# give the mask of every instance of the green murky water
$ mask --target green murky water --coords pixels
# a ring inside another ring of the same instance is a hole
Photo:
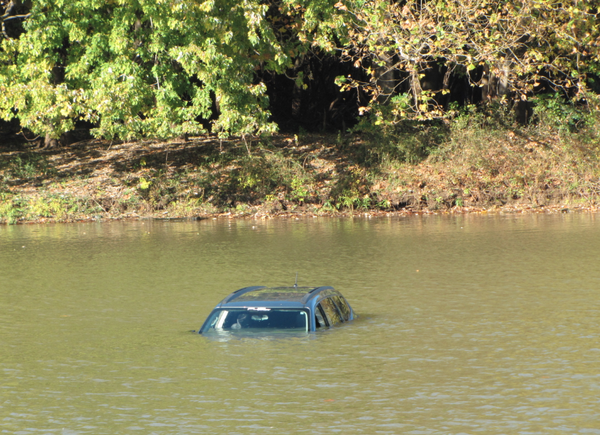
[[[342,433],[389,434],[485,434],[600,433],[600,266],[600,226],[599,215],[569,215],[425,217],[360,220],[314,219],[269,221],[127,222],[45,226],[0,226],[0,434],[104,434],[127,433],[186,434]],[[341,291],[361,317],[352,324],[306,337],[217,341],[193,334],[216,303],[233,290],[248,285],[291,285],[299,271],[299,285],[332,285]]]

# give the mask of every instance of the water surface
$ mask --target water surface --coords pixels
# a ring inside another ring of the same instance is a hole
[[[117,433],[201,434],[208,433],[249,434],[259,433],[472,434],[600,433],[600,345],[598,329],[600,322],[600,223],[594,214],[426,217],[378,219],[310,219],[265,221],[127,222],[56,225],[0,226],[0,433],[112,434]],[[292,285],[298,271],[300,285],[333,285],[345,295],[361,319],[342,327],[312,335],[279,339],[212,341],[188,331],[199,328],[213,306],[234,289],[249,285]]]

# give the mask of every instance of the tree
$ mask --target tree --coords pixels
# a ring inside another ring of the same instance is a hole
[[[26,32],[18,37],[5,37],[0,44],[0,117],[8,120],[17,116],[23,127],[50,140],[73,128],[76,121],[81,120],[94,124],[93,135],[109,138],[167,137],[204,132],[208,120],[212,120],[212,130],[222,135],[242,135],[274,131],[276,127],[269,119],[264,83],[257,82],[255,71],[261,68],[280,73],[291,65],[291,57],[300,52],[298,34],[307,42],[318,18],[314,14],[324,2],[313,2],[317,7],[300,8],[295,2],[284,1],[278,5],[283,15],[294,16],[294,38],[283,38],[275,32],[274,22],[267,20],[268,5],[256,0],[185,1],[181,0],[85,0],[74,2],[62,0],[39,0],[34,3],[25,23]],[[299,16],[310,16],[311,20],[298,21]]]
[[[383,0],[349,0],[337,2],[336,7],[346,12],[348,17],[347,43],[343,50],[344,55],[369,71],[371,79],[367,84],[341,78],[340,82],[346,87],[364,87],[372,93],[372,105],[366,109],[381,114],[380,103],[391,101],[393,106],[392,113],[396,120],[414,116],[419,119],[444,116],[444,108],[437,104],[435,96],[449,92],[448,85],[450,76],[458,74],[467,77],[473,87],[482,87],[489,98],[511,94],[518,99],[528,99],[543,85],[580,99],[585,93],[587,75],[600,73],[600,29],[597,2],[538,0],[517,1],[513,0],[409,0],[398,2]],[[444,72],[443,77],[434,88],[424,89],[422,83],[433,66]],[[398,96],[403,85],[404,93]]]

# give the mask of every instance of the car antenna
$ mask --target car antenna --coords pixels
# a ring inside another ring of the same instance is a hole
[[[294,288],[297,288],[298,286],[298,272],[296,272],[296,277],[295,281]]]

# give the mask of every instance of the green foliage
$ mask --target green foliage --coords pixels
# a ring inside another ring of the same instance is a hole
[[[81,215],[93,211],[85,199],[73,197],[65,194],[57,194],[43,192],[39,195],[26,195],[22,196],[5,193],[0,193],[0,223],[16,224],[21,220],[36,220],[40,218],[48,218],[58,221],[64,221],[77,214]]]
[[[146,178],[142,177],[140,177],[139,182],[139,189],[144,192],[148,190],[152,185],[152,184],[151,180],[147,180]]]
[[[418,120],[397,118],[393,113],[396,109],[392,106],[379,106],[377,115],[363,118],[353,130],[356,133],[360,133],[367,139],[362,154],[358,160],[367,165],[377,165],[385,161],[393,161],[417,163],[425,158],[443,142],[448,133],[448,129],[444,123],[436,120],[423,122]]]
[[[460,107],[454,106],[449,114],[447,122],[449,129],[454,132],[467,131],[465,130],[486,132],[490,133],[497,130],[508,129],[515,127],[516,122],[513,110],[507,105],[496,102],[493,102],[487,105],[476,105],[470,104]]]
[[[558,3],[550,0],[520,1],[511,0],[437,1],[410,0],[401,2],[391,2],[387,0],[345,0],[337,3],[336,7],[346,12],[347,22],[344,32],[346,45],[341,52],[346,60],[364,68],[371,78],[368,82],[339,77],[338,84],[344,89],[358,87],[370,94],[372,99],[368,107],[362,109],[395,122],[402,118],[427,120],[446,116],[445,108],[439,104],[440,97],[450,92],[448,74],[460,75],[467,78],[473,87],[481,87],[488,99],[500,98],[510,95],[522,100],[531,97],[543,85],[562,91],[576,99],[581,98],[589,77],[600,74],[600,23],[597,5],[575,0]],[[436,81],[428,80],[427,74],[433,67],[447,75]],[[406,94],[390,100],[400,86],[410,89]],[[385,113],[378,107],[383,104],[390,105],[394,109]]]
[[[269,195],[274,196],[279,193],[294,201],[303,202],[309,198],[310,194],[309,180],[301,166],[292,160],[284,158],[280,153],[263,152],[261,155],[247,156],[238,161],[238,167],[232,171],[227,184],[229,192],[237,192],[241,200],[256,202]],[[227,191],[221,192],[227,194]]]
[[[367,179],[367,172],[359,167],[352,167],[338,175],[337,183],[331,191],[330,195],[333,201],[328,202],[328,206],[334,205],[335,209],[366,209],[370,207],[371,203],[371,199],[369,195],[370,187],[371,183]]]
[[[535,97],[534,115],[536,119],[542,126],[551,128],[559,131],[572,133],[581,130],[590,120],[590,114],[588,107],[575,104],[559,94],[544,94]]]
[[[301,178],[293,177],[291,181],[291,193],[290,195],[292,200],[297,201],[303,203],[309,195],[309,190],[307,186],[307,178]]]
[[[80,0],[38,0],[31,3],[30,14],[22,15],[24,32],[18,36],[5,34],[0,39],[0,119],[18,118],[22,127],[48,138],[57,138],[80,121],[92,123],[95,137],[130,139],[145,137],[165,138],[205,132],[207,125],[220,136],[271,133],[277,128],[270,119],[266,84],[258,78],[287,73],[311,50],[337,54],[364,71],[362,78],[340,77],[336,81],[342,90],[359,88],[372,99],[359,110],[384,126],[402,124],[406,119],[426,121],[454,116],[441,101],[451,90],[449,76],[464,77],[473,88],[480,87],[488,100],[507,98],[530,99],[541,89],[559,90],[574,101],[581,100],[600,72],[600,23],[597,5],[575,0],[558,3],[550,0],[520,1],[513,0],[435,1],[409,0],[397,3],[386,0],[169,0]],[[420,141],[399,152],[408,160],[421,158],[423,145]],[[310,75],[299,72],[292,77],[299,88],[305,88]],[[445,75],[435,82],[426,76],[433,68]]]
[[[43,176],[51,174],[56,170],[52,167],[44,156],[34,153],[27,153],[29,154],[19,155],[16,156],[8,162],[8,173],[9,177],[23,179],[34,178],[38,176]]]
[[[585,98],[575,102],[558,94],[551,94],[541,95],[536,98],[533,110],[536,127],[543,131],[556,132],[566,146],[571,146],[574,141],[585,145],[584,149],[588,150],[590,156],[595,155],[594,149],[600,148],[600,96],[589,92],[585,94]]]
[[[5,193],[0,193],[0,223],[4,223],[13,224],[17,223],[19,219],[23,216],[23,211],[19,200],[14,198],[13,196]]]
[[[77,212],[77,205],[69,201],[69,199],[63,196],[53,195],[52,196],[43,198],[37,198],[32,200],[29,205],[29,212],[35,216],[49,218],[53,218],[60,221],[70,214]]]
[[[148,203],[151,208],[160,210],[163,209],[176,199],[175,196],[176,187],[178,183],[177,177],[169,178],[165,172],[161,170],[153,170],[146,176],[141,176],[138,181],[137,186],[137,192],[140,198]],[[135,197],[131,197],[129,201],[135,201]],[[127,207],[127,203],[122,203],[121,206]]]
[[[291,56],[306,52],[312,44],[326,45],[333,25],[327,20],[336,14],[329,1],[317,0],[308,3],[286,0],[279,2],[276,17],[286,17],[284,24],[276,21],[267,4],[258,0],[180,1],[126,0],[68,2],[63,0],[40,0],[32,3],[31,15],[24,21],[25,31],[18,39],[3,38],[0,42],[0,118],[8,120],[17,116],[22,126],[40,135],[58,138],[61,133],[73,129],[75,120],[83,120],[95,124],[93,134],[98,137],[128,139],[144,137],[171,137],[204,132],[203,122],[213,119],[213,130],[221,135],[245,135],[275,131],[275,126],[269,119],[265,84],[254,80],[257,68],[279,74],[291,65]]]

